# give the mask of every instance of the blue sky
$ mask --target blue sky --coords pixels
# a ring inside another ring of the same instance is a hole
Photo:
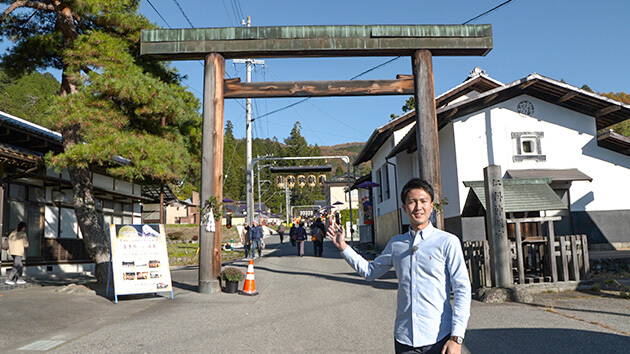
[[[533,72],[580,87],[585,83],[598,92],[630,92],[630,47],[627,42],[630,26],[627,16],[630,12],[630,1],[602,0],[598,1],[572,0],[541,1],[515,0],[471,24],[493,24],[494,48],[486,57],[433,57],[435,90],[438,95],[461,83],[475,66],[479,66],[492,77],[505,83],[524,77]],[[252,26],[387,24],[460,24],[504,2],[504,0],[382,1],[365,0],[269,1],[235,0],[199,1],[185,0],[149,0],[142,0],[140,11],[153,22],[164,28],[190,28],[190,24],[180,10],[179,5],[195,28],[240,26],[240,17],[252,16]],[[391,113],[400,114],[406,96],[313,98],[294,107],[258,119],[254,122],[253,137],[276,137],[281,141],[286,138],[297,120],[301,123],[303,136],[312,144],[327,145],[366,140],[375,128],[387,122]],[[253,74],[253,81],[345,80],[386,61],[391,57],[369,58],[265,59],[265,67],[257,66]],[[189,78],[184,82],[196,96],[202,97],[203,67],[200,61],[177,61],[172,64]],[[411,74],[411,59],[403,57],[366,75],[360,79],[393,79],[398,74]],[[245,135],[245,100],[225,100],[225,119],[233,122],[237,138]],[[253,99],[254,118],[300,100],[286,98]],[[245,78],[245,66],[227,60],[226,65],[227,76]],[[234,5],[239,9],[238,14],[233,11]]]

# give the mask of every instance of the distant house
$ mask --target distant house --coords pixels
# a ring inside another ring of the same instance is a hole
[[[326,181],[326,188],[324,188],[326,199],[326,203],[331,206],[335,203],[343,203],[334,205],[339,210],[349,209],[350,205],[355,212],[354,215],[356,219],[356,211],[359,204],[357,190],[351,190],[350,196],[348,193],[349,181],[351,186],[357,180],[357,176],[351,173],[345,173],[341,175],[332,177]]]
[[[154,185],[142,186],[143,196],[153,199],[152,202],[143,204],[142,218],[144,223],[160,223],[160,190],[164,195],[164,205],[163,209],[164,215],[163,219],[165,224],[199,224],[200,220],[199,207],[199,192],[193,191],[191,198],[184,200],[180,200],[171,190],[167,185],[163,187]]]
[[[467,214],[466,206],[474,202],[475,193],[463,183],[483,180],[483,168],[491,164],[500,165],[505,178],[547,179],[551,188],[567,208],[563,210],[530,212],[529,216],[544,214],[560,216],[562,220],[554,223],[556,235],[586,233],[591,247],[613,248],[629,248],[630,242],[630,188],[624,188],[624,182],[630,179],[630,139],[605,129],[630,117],[630,106],[537,74],[533,74],[505,85],[476,68],[463,83],[436,98],[438,122],[442,193],[448,204],[444,206],[445,228],[467,240],[485,239],[485,226],[482,216]],[[377,245],[383,246],[393,235],[408,227],[407,216],[399,213],[400,201],[396,196],[406,181],[419,174],[415,126],[415,112],[412,111],[376,129],[355,161],[355,165],[368,161],[372,164],[372,180],[381,184],[374,199],[375,235]]]
[[[0,220],[2,236],[6,236],[22,221],[26,222],[29,241],[26,258],[26,274],[53,272],[74,272],[91,271],[94,263],[86,253],[73,205],[72,185],[67,169],[60,172],[45,167],[43,157],[46,153],[63,151],[61,134],[0,111],[0,162],[2,183],[0,189]],[[141,185],[108,176],[103,169],[92,168],[92,181],[97,202],[97,206],[104,229],[108,232],[110,223],[141,223],[141,203],[150,200],[141,196]],[[1,251],[2,274],[11,266],[12,262],[5,251]]]

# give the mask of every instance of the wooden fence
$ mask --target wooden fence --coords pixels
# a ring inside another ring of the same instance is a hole
[[[590,268],[588,252],[588,244],[586,235],[568,235],[566,236],[555,236],[554,241],[553,253],[549,251],[549,238],[544,237],[539,239],[525,240],[521,242],[510,242],[511,246],[513,279],[515,284],[551,282],[578,281],[590,277]],[[484,241],[468,241],[463,243],[463,250],[469,274],[473,288],[486,287],[491,287],[490,253],[488,243]]]

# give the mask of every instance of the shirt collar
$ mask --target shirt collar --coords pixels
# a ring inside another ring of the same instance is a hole
[[[426,240],[427,239],[433,235],[434,227],[430,221],[427,226],[423,229],[417,232],[416,232],[410,228],[409,230],[409,234],[414,244],[417,243],[416,240],[419,235],[422,240]]]

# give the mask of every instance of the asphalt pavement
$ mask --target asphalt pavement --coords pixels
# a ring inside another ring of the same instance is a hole
[[[330,241],[325,241],[324,257],[313,257],[312,243],[307,240],[305,257],[296,257],[296,248],[289,243],[279,244],[279,238],[275,235],[266,239],[267,249],[263,251],[263,257],[254,259],[256,296],[220,293],[216,294],[197,294],[198,267],[171,267],[174,290],[174,300],[167,296],[120,296],[117,304],[82,285],[76,286],[67,284],[81,284],[92,279],[79,277],[42,282],[42,286],[0,291],[0,353],[46,352],[59,353],[176,353],[392,353],[394,348],[393,327],[396,303],[396,279],[393,271],[371,283],[364,281],[342,259]],[[491,304],[473,301],[466,339],[467,347],[474,353],[626,353],[630,351],[630,301],[616,297],[594,296],[578,292],[533,294],[534,304],[509,303]],[[238,260],[231,263],[246,272],[248,260]]]

